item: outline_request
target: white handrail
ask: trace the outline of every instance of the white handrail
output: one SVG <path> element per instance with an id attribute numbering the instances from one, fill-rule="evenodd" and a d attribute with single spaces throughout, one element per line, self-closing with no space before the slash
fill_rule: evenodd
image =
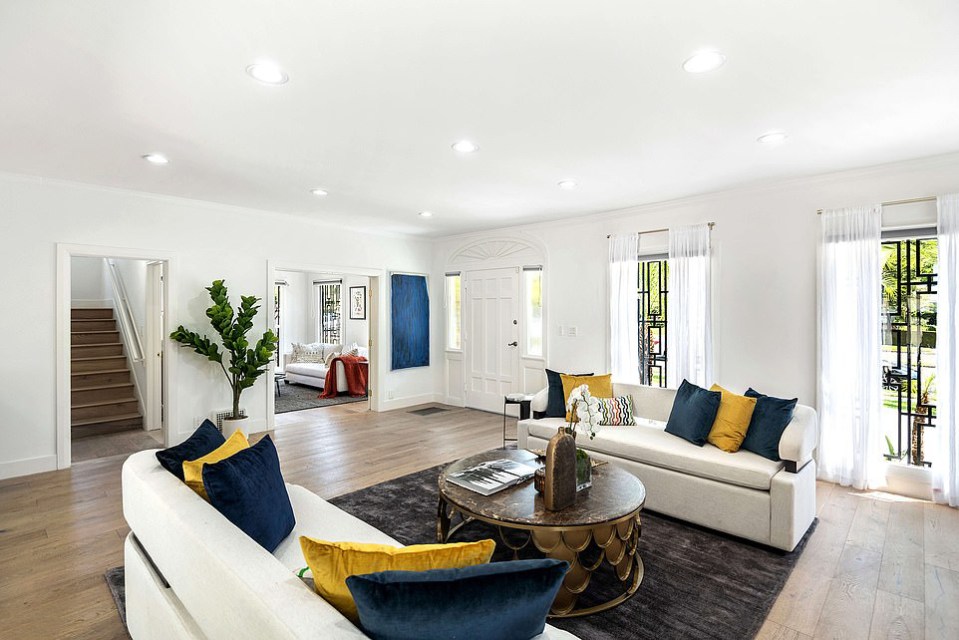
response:
<path id="1" fill-rule="evenodd" d="M 125 337 L 125 341 L 131 350 L 130 359 L 135 362 L 141 362 L 145 359 L 141 340 L 122 278 L 115 263 L 111 258 L 106 260 L 110 270 L 114 293 L 114 299 L 117 305 L 117 310 L 121 329 Z"/>

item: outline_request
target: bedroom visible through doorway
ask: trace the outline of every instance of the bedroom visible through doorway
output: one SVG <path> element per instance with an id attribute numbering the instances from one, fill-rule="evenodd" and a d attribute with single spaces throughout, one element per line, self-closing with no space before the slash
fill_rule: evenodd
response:
<path id="1" fill-rule="evenodd" d="M 341 272 L 275 269 L 273 287 L 273 322 L 279 338 L 273 385 L 275 415 L 322 408 L 337 405 L 363 403 L 362 411 L 369 408 L 370 356 L 371 277 Z"/>

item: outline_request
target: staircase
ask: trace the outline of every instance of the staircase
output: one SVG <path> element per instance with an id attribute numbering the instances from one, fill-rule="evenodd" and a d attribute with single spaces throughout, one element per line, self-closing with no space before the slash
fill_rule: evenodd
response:
<path id="1" fill-rule="evenodd" d="M 71 310 L 71 413 L 73 438 L 77 438 L 125 430 L 142 428 L 143 420 L 139 408 L 128 362 L 112 310 L 108 308 L 81 308 Z"/>

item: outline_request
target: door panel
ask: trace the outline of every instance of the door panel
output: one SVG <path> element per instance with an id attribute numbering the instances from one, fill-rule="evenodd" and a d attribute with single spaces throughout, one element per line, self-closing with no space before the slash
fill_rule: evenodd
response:
<path id="1" fill-rule="evenodd" d="M 464 315 L 468 320 L 464 337 L 467 378 L 466 406 L 497 412 L 502 411 L 504 396 L 518 388 L 519 350 L 515 344 L 518 340 L 519 270 L 510 268 L 467 272 L 465 279 L 465 297 L 467 310 Z"/>

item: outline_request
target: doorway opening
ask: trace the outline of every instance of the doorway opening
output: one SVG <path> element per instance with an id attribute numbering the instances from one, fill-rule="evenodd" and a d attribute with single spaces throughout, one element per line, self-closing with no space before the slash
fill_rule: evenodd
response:
<path id="1" fill-rule="evenodd" d="M 373 300 L 377 278 L 366 273 L 356 273 L 326 268 L 291 268 L 271 266 L 272 306 L 271 323 L 279 338 L 271 391 L 273 406 L 272 416 L 283 415 L 282 423 L 313 419 L 316 414 L 300 412 L 349 405 L 349 411 L 370 411 L 373 366 L 372 347 L 372 330 L 375 326 Z"/>
<path id="2" fill-rule="evenodd" d="M 168 373 L 164 356 L 168 327 L 170 260 L 167 256 L 121 249 L 60 245 L 58 249 L 58 392 L 58 468 L 66 468 L 72 463 L 163 447 L 167 443 Z"/>

